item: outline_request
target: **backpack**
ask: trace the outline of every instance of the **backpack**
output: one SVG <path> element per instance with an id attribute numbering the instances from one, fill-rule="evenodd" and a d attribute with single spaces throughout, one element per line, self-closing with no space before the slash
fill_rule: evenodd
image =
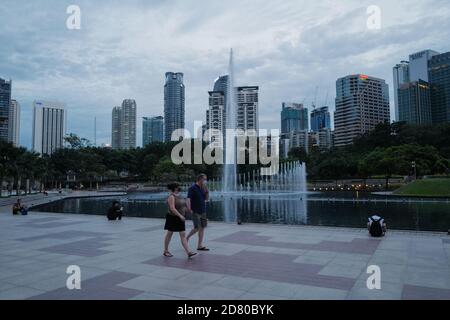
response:
<path id="1" fill-rule="evenodd" d="M 382 237 L 384 234 L 383 229 L 384 219 L 383 219 L 380 217 L 374 216 L 369 218 L 369 232 L 372 237 Z"/>

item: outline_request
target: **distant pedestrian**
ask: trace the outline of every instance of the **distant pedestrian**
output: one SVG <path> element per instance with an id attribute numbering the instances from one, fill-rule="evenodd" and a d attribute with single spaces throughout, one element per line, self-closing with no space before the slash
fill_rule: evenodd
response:
<path id="1" fill-rule="evenodd" d="M 22 204 L 21 199 L 17 199 L 16 204 L 15 202 L 12 209 L 13 215 L 18 215 L 19 213 L 22 215 L 26 215 L 28 214 L 28 210 L 26 206 L 27 205 Z"/>
<path id="2" fill-rule="evenodd" d="M 185 232 L 185 217 L 186 213 L 190 210 L 185 199 L 180 195 L 181 188 L 178 183 L 173 183 L 168 185 L 168 189 L 170 193 L 167 199 L 168 209 L 164 230 L 168 230 L 167 231 L 164 242 L 164 250 L 163 255 L 166 257 L 173 257 L 169 250 L 169 245 L 172 238 L 174 232 L 179 233 L 180 237 L 181 243 L 189 259 L 197 254 L 193 252 L 192 253 L 189 247 Z"/>
<path id="3" fill-rule="evenodd" d="M 121 220 L 123 215 L 123 208 L 118 201 L 114 201 L 112 204 L 112 206 L 108 209 L 107 216 L 108 220 L 113 221 L 117 220 Z"/>
<path id="4" fill-rule="evenodd" d="M 209 251 L 208 247 L 205 247 L 203 243 L 204 237 L 204 231 L 207 226 L 206 205 L 206 201 L 209 200 L 209 192 L 206 186 L 207 182 L 207 178 L 206 174 L 200 174 L 197 178 L 195 184 L 189 188 L 188 195 L 189 202 L 189 206 L 192 212 L 192 218 L 194 227 L 187 237 L 188 241 L 194 234 L 198 233 L 198 242 L 197 251 Z"/>

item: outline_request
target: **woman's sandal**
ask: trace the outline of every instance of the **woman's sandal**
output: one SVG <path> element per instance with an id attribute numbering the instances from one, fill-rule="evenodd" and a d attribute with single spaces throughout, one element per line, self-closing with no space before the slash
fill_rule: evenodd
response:
<path id="1" fill-rule="evenodd" d="M 206 247 L 200 247 L 202 248 L 198 248 L 197 251 L 210 251 L 210 249 Z"/>
<path id="2" fill-rule="evenodd" d="M 190 252 L 188 255 L 188 258 L 190 258 L 198 254 L 194 252 Z"/>
<path id="3" fill-rule="evenodd" d="M 163 255 L 163 256 L 168 257 L 173 257 L 173 256 L 170 252 L 166 251 L 168 252 L 164 252 Z"/>

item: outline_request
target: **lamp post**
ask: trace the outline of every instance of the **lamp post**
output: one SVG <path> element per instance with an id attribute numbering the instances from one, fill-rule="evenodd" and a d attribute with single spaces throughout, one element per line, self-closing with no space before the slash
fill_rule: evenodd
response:
<path id="1" fill-rule="evenodd" d="M 412 161 L 411 164 L 412 167 L 414 172 L 414 179 L 417 180 L 417 169 L 416 162 L 414 161 Z"/>

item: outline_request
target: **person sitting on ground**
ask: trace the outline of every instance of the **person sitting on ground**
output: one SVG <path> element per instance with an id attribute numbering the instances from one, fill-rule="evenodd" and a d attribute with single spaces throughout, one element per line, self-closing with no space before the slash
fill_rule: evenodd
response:
<path id="1" fill-rule="evenodd" d="M 377 215 L 372 215 L 374 216 L 369 217 L 367 226 L 370 234 L 373 237 L 381 237 L 385 236 L 387 230 L 387 226 L 383 218 Z"/>
<path id="2" fill-rule="evenodd" d="M 118 201 L 114 201 L 112 205 L 108 210 L 107 215 L 108 220 L 112 221 L 117 220 L 121 220 L 122 218 L 123 212 L 123 208 Z"/>
<path id="3" fill-rule="evenodd" d="M 23 215 L 27 215 L 28 213 L 27 207 L 21 203 L 21 199 L 17 199 L 16 203 L 14 203 L 12 210 L 13 211 L 13 215 L 18 215 L 20 212 Z"/>

